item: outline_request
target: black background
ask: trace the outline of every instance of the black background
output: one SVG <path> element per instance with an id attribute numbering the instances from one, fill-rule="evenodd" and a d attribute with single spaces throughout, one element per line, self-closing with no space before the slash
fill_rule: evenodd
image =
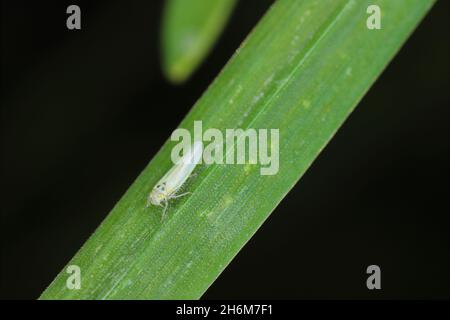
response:
<path id="1" fill-rule="evenodd" d="M 94 1 L 2 1 L 1 36 L 2 223 L 1 238 L 1 298 L 35 299 L 40 294 L 95 229 L 152 157 L 220 70 L 272 1 L 264 0 L 241 1 L 221 38 L 203 65 L 185 85 L 173 86 L 162 77 L 159 56 L 159 29 L 162 1 L 140 1 L 98 0 Z M 450 298 L 449 173 L 449 1 L 439 1 L 328 146 L 302 179 L 203 297 L 210 298 Z M 67 31 L 65 10 L 69 4 L 79 4 L 82 11 L 82 31 Z M 378 264 L 382 271 L 382 291 L 368 291 L 365 285 L 367 265 Z"/>

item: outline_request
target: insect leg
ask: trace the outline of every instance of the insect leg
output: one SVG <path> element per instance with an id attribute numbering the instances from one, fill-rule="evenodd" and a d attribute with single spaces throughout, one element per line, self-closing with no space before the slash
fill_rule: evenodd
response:
<path id="1" fill-rule="evenodd" d="M 167 199 L 164 203 L 164 207 L 163 212 L 161 216 L 161 221 L 163 221 L 168 207 L 168 202 Z"/>
<path id="2" fill-rule="evenodd" d="M 177 195 L 175 195 L 171 196 L 171 199 L 174 199 L 179 198 L 192 193 L 193 192 L 187 192 Z"/>
<path id="3" fill-rule="evenodd" d="M 146 208 L 150 207 L 151 203 L 151 199 L 150 195 L 148 195 L 146 204 Z"/>

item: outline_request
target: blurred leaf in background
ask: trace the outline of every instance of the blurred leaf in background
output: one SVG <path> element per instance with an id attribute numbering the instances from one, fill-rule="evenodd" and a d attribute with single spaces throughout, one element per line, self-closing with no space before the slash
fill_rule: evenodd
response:
<path id="1" fill-rule="evenodd" d="M 179 83 L 185 81 L 196 69 L 201 63 L 211 49 L 223 30 L 231 14 L 236 3 L 236 0 L 166 0 L 162 22 L 161 48 L 162 52 L 162 68 L 167 78 L 174 83 Z"/>

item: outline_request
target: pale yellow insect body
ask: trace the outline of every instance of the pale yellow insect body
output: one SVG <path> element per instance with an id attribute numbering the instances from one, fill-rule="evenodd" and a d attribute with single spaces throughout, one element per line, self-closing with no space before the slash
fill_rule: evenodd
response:
<path id="1" fill-rule="evenodd" d="M 150 204 L 164 207 L 163 213 L 163 217 L 167 209 L 169 200 L 189 194 L 191 192 L 186 192 L 182 194 L 176 194 L 192 173 L 202 156 L 203 143 L 199 142 L 195 142 L 192 148 L 161 178 L 149 194 L 147 201 L 147 208 Z"/>

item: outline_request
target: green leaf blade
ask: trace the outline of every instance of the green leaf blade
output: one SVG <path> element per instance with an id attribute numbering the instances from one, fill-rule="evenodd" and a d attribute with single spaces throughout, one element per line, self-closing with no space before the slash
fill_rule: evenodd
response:
<path id="1" fill-rule="evenodd" d="M 279 0 L 274 5 L 179 126 L 193 132 L 194 120 L 203 120 L 203 130 L 210 128 L 226 129 L 231 128 L 280 128 L 279 161 L 279 174 L 262 177 L 259 165 L 202 165 L 196 169 L 197 175 L 188 181 L 185 189 L 193 194 L 172 202 L 166 220 L 160 221 L 161 208 L 145 208 L 146 197 L 156 183 L 171 167 L 170 153 L 175 142 L 168 141 L 142 173 L 98 229 L 69 264 L 75 264 L 81 267 L 83 278 L 82 290 L 67 290 L 66 284 L 67 275 L 63 270 L 40 298 L 49 299 L 195 299 L 200 297 L 260 226 L 307 169 L 375 80 L 431 6 L 434 1 L 414 0 L 397 1 L 385 0 L 372 1 L 348 0 L 316 1 Z M 365 25 L 367 17 L 366 9 L 369 4 L 378 4 L 382 9 L 382 30 L 368 30 Z"/>

